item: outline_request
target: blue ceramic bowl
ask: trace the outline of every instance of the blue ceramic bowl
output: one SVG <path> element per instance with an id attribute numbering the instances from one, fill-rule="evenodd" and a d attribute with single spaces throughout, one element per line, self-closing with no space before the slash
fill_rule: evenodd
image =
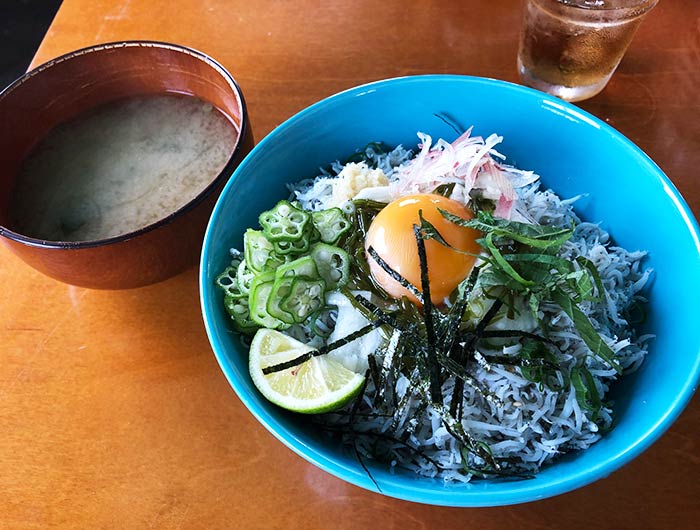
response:
<path id="1" fill-rule="evenodd" d="M 416 130 L 450 140 L 457 135 L 445 120 L 467 127 L 473 125 L 475 134 L 485 136 L 494 131 L 505 137 L 499 148 L 517 167 L 538 171 L 544 184 L 566 198 L 584 193 L 575 210 L 585 219 L 601 223 L 623 247 L 649 251 L 648 265 L 655 269 L 648 318 L 643 331 L 656 334 L 647 360 L 639 371 L 613 387 L 617 426 L 587 451 L 568 455 L 542 470 L 534 479 L 514 482 L 477 481 L 469 484 L 449 484 L 400 472 L 392 474 L 382 465 L 368 465 L 383 494 L 416 502 L 455 506 L 492 506 L 532 501 L 571 491 L 608 475 L 647 449 L 676 419 L 694 392 L 700 369 L 700 334 L 694 333 L 700 321 L 700 232 L 691 212 L 669 179 L 638 147 L 612 128 L 578 108 L 528 88 L 498 81 L 471 77 L 439 75 L 392 79 L 354 88 L 318 102 L 284 122 L 258 144 L 231 177 L 213 212 L 204 241 L 200 277 L 201 303 L 207 332 L 218 362 L 242 402 L 273 435 L 304 458 L 337 477 L 375 492 L 377 488 L 354 457 L 324 440 L 303 417 L 283 411 L 262 398 L 248 376 L 246 352 L 236 342 L 213 280 L 228 263 L 230 246 L 241 248 L 244 229 L 257 224 L 257 215 L 287 195 L 286 183 L 317 175 L 318 168 L 353 154 L 354 150 L 376 140 L 413 147 L 417 143 Z"/>

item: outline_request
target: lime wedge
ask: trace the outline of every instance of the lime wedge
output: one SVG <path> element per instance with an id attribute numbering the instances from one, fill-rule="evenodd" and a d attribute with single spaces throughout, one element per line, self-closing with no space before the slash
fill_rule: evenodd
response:
<path id="1" fill-rule="evenodd" d="M 258 330 L 252 341 L 249 354 L 249 369 L 252 380 L 260 392 L 271 402 L 290 411 L 311 414 L 327 412 L 340 408 L 358 394 L 364 382 L 364 376 L 351 371 L 338 362 L 325 355 L 315 356 L 299 365 L 288 369 L 268 374 L 263 374 L 263 369 L 294 359 L 314 349 L 280 332 L 270 329 L 263 328 Z"/>

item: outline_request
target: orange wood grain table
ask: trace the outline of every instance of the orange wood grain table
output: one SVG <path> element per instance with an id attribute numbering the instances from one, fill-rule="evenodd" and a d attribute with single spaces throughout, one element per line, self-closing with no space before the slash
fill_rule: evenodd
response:
<path id="1" fill-rule="evenodd" d="M 254 420 L 227 384 L 211 352 L 200 316 L 195 268 L 161 284 L 135 290 L 108 292 L 71 287 L 43 277 L 0 247 L 0 529 L 87 528 L 246 529 L 335 528 L 591 529 L 685 529 L 700 528 L 700 407 L 696 397 L 669 432 L 641 457 L 606 479 L 569 494 L 539 502 L 503 508 L 473 509 L 438 508 L 390 499 L 347 484 L 310 465 L 287 449 Z M 132 39 L 151 39 L 180 43 L 209 53 L 231 71 L 244 90 L 257 140 L 301 108 L 339 90 L 380 78 L 423 73 L 461 73 L 515 81 L 520 1 L 373 1 L 65 0 L 35 58 L 34 65 L 65 52 L 99 42 Z M 643 25 L 606 91 L 581 106 L 621 130 L 651 156 L 673 180 L 697 215 L 700 206 L 700 4 L 696 0 L 662 0 Z"/>

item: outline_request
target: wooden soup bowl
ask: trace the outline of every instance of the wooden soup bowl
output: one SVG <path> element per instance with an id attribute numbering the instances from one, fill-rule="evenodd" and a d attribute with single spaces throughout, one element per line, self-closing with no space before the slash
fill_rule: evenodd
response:
<path id="1" fill-rule="evenodd" d="M 203 53 L 177 45 L 155 42 L 130 41 L 98 45 L 72 52 L 52 60 L 25 74 L 0 93 L 0 242 L 36 270 L 63 282 L 84 287 L 103 289 L 133 288 L 158 282 L 183 271 L 197 262 L 206 225 L 219 193 L 235 168 L 252 147 L 253 139 L 242 92 L 231 75 L 218 63 Z M 21 164 L 30 151 L 53 127 L 91 108 L 126 97 L 166 93 L 193 95 L 213 105 L 227 116 L 239 134 L 226 166 L 193 200 L 155 223 L 126 234 L 99 240 L 80 242 L 50 241 L 27 236 L 12 229 L 8 212 L 14 183 Z"/>

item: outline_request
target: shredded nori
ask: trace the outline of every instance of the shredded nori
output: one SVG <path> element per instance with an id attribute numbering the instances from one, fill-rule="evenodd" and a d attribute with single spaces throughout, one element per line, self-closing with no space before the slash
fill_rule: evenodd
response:
<path id="1" fill-rule="evenodd" d="M 363 454 L 357 443 L 359 439 L 389 441 L 408 450 L 416 462 L 422 459 L 440 471 L 441 466 L 408 440 L 430 409 L 440 417 L 445 428 L 460 445 L 464 472 L 476 477 L 507 479 L 530 478 L 507 458 L 497 458 L 487 443 L 472 436 L 462 425 L 466 384 L 483 400 L 483 406 L 502 408 L 518 405 L 503 402 L 474 376 L 477 367 L 489 371 L 496 365 L 519 371 L 524 378 L 536 384 L 559 391 L 570 384 L 574 386 L 579 403 L 596 420 L 603 404 L 590 371 L 582 364 L 569 371 L 556 363 L 556 345 L 547 335 L 547 326 L 540 321 L 541 334 L 517 329 L 488 329 L 500 313 L 512 318 L 521 310 L 515 300 L 524 300 L 535 318 L 541 303 L 556 303 L 572 319 L 582 339 L 592 352 L 619 371 L 619 363 L 578 306 L 582 301 L 600 301 L 605 293 L 595 265 L 580 257 L 574 262 L 563 259 L 557 253 L 572 234 L 573 226 L 565 228 L 525 224 L 496 218 L 487 211 L 478 211 L 475 219 L 466 220 L 440 210 L 448 221 L 480 231 L 484 236 L 478 241 L 486 252 L 451 298 L 448 308 L 439 308 L 432 303 L 425 241 L 431 239 L 450 247 L 434 226 L 419 213 L 420 224 L 413 227 L 420 267 L 420 289 L 395 272 L 372 246 L 365 250 L 364 243 L 369 225 L 385 203 L 357 199 L 352 220 L 355 227 L 342 243 L 351 257 L 351 281 L 343 292 L 371 323 L 346 337 L 287 362 L 264 369 L 264 373 L 287 369 L 349 343 L 381 326 L 390 341 L 378 352 L 369 356 L 365 385 L 351 406 L 347 422 L 323 427 L 351 439 L 359 462 L 372 481 L 379 487 L 363 461 L 364 457 L 382 457 L 377 454 Z M 407 297 L 393 301 L 372 277 L 368 259 L 375 262 L 419 301 L 418 306 Z M 355 426 L 355 418 L 377 419 L 386 415 L 361 409 L 364 400 L 394 411 L 387 432 L 360 430 Z M 490 307 L 477 322 L 468 323 L 466 317 L 472 293 L 477 286 L 483 299 L 492 300 Z M 496 354 L 481 346 L 498 339 L 509 339 L 521 348 L 511 355 Z M 380 301 L 381 307 L 363 296 L 353 296 L 353 291 L 368 291 Z M 408 380 L 408 386 L 400 396 L 395 385 L 402 376 Z M 443 384 L 453 380 L 451 396 L 443 396 Z M 448 185 L 434 191 L 447 197 L 453 189 Z M 373 381 L 373 394 L 366 395 L 367 381 Z"/>
<path id="2" fill-rule="evenodd" d="M 311 350 L 291 360 L 266 367 L 262 369 L 262 373 L 266 375 L 299 366 L 313 357 L 326 354 L 351 342 L 367 334 L 382 324 L 382 320 L 378 320 L 365 326 L 343 338 L 339 339 L 316 350 Z"/>

